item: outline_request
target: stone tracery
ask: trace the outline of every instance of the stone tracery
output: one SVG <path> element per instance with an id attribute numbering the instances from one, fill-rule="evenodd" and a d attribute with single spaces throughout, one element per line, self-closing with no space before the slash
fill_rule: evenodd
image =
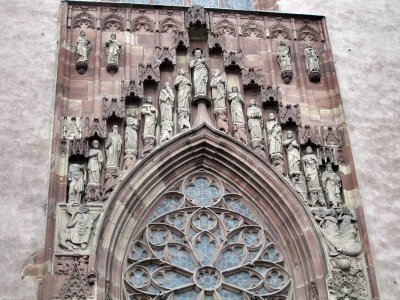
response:
<path id="1" fill-rule="evenodd" d="M 240 195 L 234 194 L 224 194 L 224 186 L 219 180 L 208 174 L 201 173 L 193 175 L 184 181 L 182 188 L 183 192 L 170 192 L 165 194 L 136 240 L 133 244 L 127 261 L 128 265 L 124 277 L 127 296 L 139 299 L 216 299 L 269 299 L 271 295 L 286 298 L 290 284 L 290 276 L 284 268 L 283 257 L 278 247 L 269 234 L 262 228 L 254 215 L 246 208 Z"/>

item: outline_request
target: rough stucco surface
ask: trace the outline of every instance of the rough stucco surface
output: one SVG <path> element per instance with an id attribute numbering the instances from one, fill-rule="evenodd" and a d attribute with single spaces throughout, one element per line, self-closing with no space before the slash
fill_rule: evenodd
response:
<path id="1" fill-rule="evenodd" d="M 0 9 L 1 39 L 0 56 L 2 60 L 0 66 L 0 144 L 1 148 L 0 155 L 0 275 L 0 299 L 37 299 L 38 281 L 31 276 L 21 280 L 24 266 L 33 262 L 34 253 L 44 247 L 46 220 L 46 210 L 50 165 L 51 137 L 54 105 L 58 28 L 58 12 L 59 2 L 54 0 L 12 1 L 0 0 Z"/>
<path id="2" fill-rule="evenodd" d="M 326 16 L 348 125 L 362 198 L 365 208 L 367 225 L 382 300 L 397 300 L 399 293 L 398 281 L 400 275 L 397 267 L 400 256 L 400 221 L 400 203 L 396 195 L 400 195 L 400 127 L 399 123 L 400 113 L 396 91 L 400 76 L 400 67 L 397 55 L 400 49 L 398 26 L 400 22 L 400 1 L 347 0 L 280 0 L 281 11 L 321 14 Z M 21 275 L 25 265 L 32 263 L 35 252 L 44 247 L 45 219 L 50 163 L 51 132 L 54 104 L 58 27 L 58 12 L 59 2 L 55 0 L 10 1 L 0 0 L 0 17 L 2 46 L 0 52 L 2 59 L 0 66 L 0 143 L 1 147 L 0 162 L 0 249 L 1 299 L 37 299 L 37 280 L 29 277 L 21 280 Z"/>
<path id="3" fill-rule="evenodd" d="M 400 272 L 398 266 L 400 258 L 400 203 L 399 199 L 400 191 L 400 104 L 399 100 L 400 64 L 398 58 L 400 47 L 400 36 L 398 27 L 400 23 L 400 1 L 392 0 L 381 1 L 363 0 L 309 0 L 305 1 L 293 0 L 280 0 L 278 4 L 283 12 L 322 14 L 327 17 L 328 30 L 332 47 L 349 135 L 362 199 L 364 207 L 367 226 L 381 300 L 398 300 L 400 296 Z"/>

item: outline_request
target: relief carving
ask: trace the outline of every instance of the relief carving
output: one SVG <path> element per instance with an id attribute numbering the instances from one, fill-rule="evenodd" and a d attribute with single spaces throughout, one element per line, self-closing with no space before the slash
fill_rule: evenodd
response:
<path id="1" fill-rule="evenodd" d="M 249 21 L 242 26 L 242 31 L 243 37 L 247 37 L 260 38 L 262 39 L 266 37 L 265 28 L 259 24 L 254 21 L 250 20 L 252 21 Z"/>
<path id="2" fill-rule="evenodd" d="M 293 75 L 293 69 L 291 61 L 291 52 L 289 47 L 287 47 L 284 41 L 280 41 L 279 45 L 277 49 L 277 60 L 281 70 L 281 77 L 285 84 L 289 84 L 291 82 Z"/>
<path id="3" fill-rule="evenodd" d="M 282 100 L 281 95 L 279 89 L 279 87 L 275 86 L 268 85 L 266 88 L 262 87 L 261 90 L 261 97 L 264 104 L 280 105 L 282 104 Z"/>
<path id="4" fill-rule="evenodd" d="M 75 164 L 70 164 L 68 174 L 68 184 L 69 182 L 68 189 L 68 203 L 80 204 L 81 202 L 82 195 L 84 191 L 84 187 L 86 182 L 86 172 L 83 165 L 73 163 Z"/>
<path id="5" fill-rule="evenodd" d="M 104 191 L 104 196 L 103 201 L 106 201 L 110 196 L 112 192 L 115 188 L 118 182 L 118 180 L 120 173 L 119 169 L 116 167 L 108 167 L 106 170 L 105 174 Z"/>
<path id="6" fill-rule="evenodd" d="M 317 146 L 321 145 L 322 144 L 321 140 L 321 136 L 319 131 L 317 127 L 308 125 L 304 125 L 306 126 L 300 127 L 300 144 L 303 145 L 308 144 L 306 143 L 311 143 Z"/>
<path id="7" fill-rule="evenodd" d="M 169 82 L 166 82 L 163 89 L 161 90 L 159 98 L 160 103 L 161 127 L 161 135 L 160 142 L 163 143 L 171 139 L 173 130 L 173 110 L 175 98 L 172 88 L 170 86 Z"/>
<path id="8" fill-rule="evenodd" d="M 112 32 L 110 40 L 105 43 L 106 68 L 109 73 L 113 74 L 116 73 L 118 70 L 119 59 L 119 55 L 121 51 L 121 46 L 118 42 L 116 38 L 116 34 Z"/>
<path id="9" fill-rule="evenodd" d="M 139 82 L 142 83 L 147 80 L 149 81 L 153 81 L 157 83 L 160 81 L 160 72 L 159 67 L 158 65 L 148 64 L 146 66 L 140 63 L 139 66 Z"/>
<path id="10" fill-rule="evenodd" d="M 64 117 L 63 124 L 63 139 L 74 140 L 80 139 L 82 138 L 83 128 L 83 122 L 82 118 L 78 119 L 75 117 Z"/>
<path id="11" fill-rule="evenodd" d="M 236 37 L 237 35 L 236 25 L 231 22 L 230 20 L 226 19 L 222 19 L 214 24 L 213 28 L 213 32 L 219 35 L 230 35 Z"/>
<path id="12" fill-rule="evenodd" d="M 226 68 L 233 67 L 239 67 L 240 70 L 243 70 L 245 68 L 244 65 L 244 58 L 242 50 L 240 50 L 237 52 L 234 51 L 224 52 L 224 65 Z"/>
<path id="13" fill-rule="evenodd" d="M 172 17 L 167 17 L 160 21 L 160 31 L 161 33 L 172 32 L 178 32 L 182 29 L 182 25 L 179 21 Z"/>
<path id="14" fill-rule="evenodd" d="M 293 187 L 305 204 L 308 205 L 307 189 L 305 177 L 300 173 L 302 172 L 296 172 L 298 173 L 293 173 L 289 176 L 291 176 L 291 183 Z"/>
<path id="15" fill-rule="evenodd" d="M 307 24 L 302 25 L 297 31 L 297 37 L 299 41 L 304 41 L 308 43 L 313 42 L 318 42 L 319 40 L 319 36 L 318 32 L 309 25 Z"/>
<path id="16" fill-rule="evenodd" d="M 174 32 L 173 42 L 174 48 L 189 48 L 190 42 L 189 44 L 189 39 L 188 32 L 186 31 L 182 31 L 178 32 Z"/>
<path id="17" fill-rule="evenodd" d="M 225 49 L 225 40 L 224 35 L 216 33 L 209 32 L 208 35 L 208 45 L 209 49 L 216 49 L 220 50 Z"/>
<path id="18" fill-rule="evenodd" d="M 123 170 L 127 170 L 133 167 L 136 162 L 138 150 L 138 132 L 140 124 L 140 120 L 137 116 L 136 110 L 132 109 L 127 112 L 126 120 L 125 137 L 125 152 Z"/>
<path id="19" fill-rule="evenodd" d="M 242 73 L 242 78 L 243 86 L 257 86 L 261 88 L 264 86 L 264 75 L 262 69 L 257 69 L 251 68 L 249 69 L 244 69 Z"/>
<path id="20" fill-rule="evenodd" d="M 113 31 L 111 32 L 120 31 L 124 31 L 124 23 L 125 23 L 124 19 L 120 16 L 116 14 L 111 14 L 107 16 L 101 21 L 101 26 L 100 26 L 103 31 Z"/>
<path id="21" fill-rule="evenodd" d="M 306 149 L 306 153 L 302 158 L 304 170 L 311 201 L 311 206 L 315 206 L 318 202 L 322 206 L 326 206 L 325 200 L 322 193 L 320 184 L 319 179 L 319 160 L 317 156 L 313 153 L 313 149 L 308 145 Z"/>
<path id="22" fill-rule="evenodd" d="M 270 37 L 273 39 L 280 39 L 291 40 L 292 38 L 292 36 L 289 29 L 284 25 L 281 23 L 279 22 L 270 27 L 269 31 L 270 33 Z"/>
<path id="23" fill-rule="evenodd" d="M 119 167 L 119 161 L 121 153 L 122 145 L 122 138 L 118 131 L 118 126 L 114 124 L 112 132 L 108 134 L 105 147 L 106 147 L 106 155 L 107 159 L 106 164 L 106 168 L 113 167 Z"/>
<path id="24" fill-rule="evenodd" d="M 195 5 L 191 7 L 186 11 L 184 16 L 185 20 L 185 26 L 187 29 L 192 25 L 205 25 L 208 30 L 210 27 L 210 21 L 208 13 L 203 7 Z"/>
<path id="25" fill-rule="evenodd" d="M 131 24 L 131 31 L 134 32 L 154 32 L 155 30 L 155 25 L 154 21 L 147 16 L 143 15 L 140 15 L 132 20 Z"/>
<path id="26" fill-rule="evenodd" d="M 326 170 L 323 172 L 322 177 L 322 183 L 324 190 L 327 202 L 327 204 L 332 206 L 333 207 L 337 207 L 341 205 L 342 204 L 341 195 L 341 178 L 333 171 L 332 166 L 329 162 L 326 166 Z"/>
<path id="27" fill-rule="evenodd" d="M 203 54 L 203 49 L 194 49 L 193 54 L 194 58 L 190 62 L 190 68 L 193 69 L 193 78 L 194 94 L 194 98 L 207 96 L 208 71 L 207 61 Z"/>
<path id="28" fill-rule="evenodd" d="M 103 119 L 107 119 L 113 116 L 114 116 L 118 118 L 124 118 L 125 116 L 125 103 L 124 99 L 119 99 L 115 98 L 109 99 L 105 96 L 103 99 Z"/>
<path id="29" fill-rule="evenodd" d="M 243 105 L 244 101 L 242 96 L 239 92 L 237 86 L 232 86 L 232 92 L 229 93 L 228 99 L 230 103 L 231 107 L 231 115 L 233 126 L 233 133 L 234 137 L 243 143 L 247 145 L 248 141 L 247 136 L 247 132 L 245 124 L 245 120 L 243 110 Z"/>
<path id="30" fill-rule="evenodd" d="M 163 49 L 159 47 L 156 47 L 155 52 L 156 50 L 156 54 L 157 60 L 161 63 L 159 64 L 165 63 L 171 65 L 176 65 L 176 49 L 169 49 L 168 47 L 164 47 Z"/>
<path id="31" fill-rule="evenodd" d="M 69 143 L 69 155 L 70 157 L 74 155 L 86 156 L 88 152 L 88 144 L 86 140 L 70 140 Z"/>
<path id="32" fill-rule="evenodd" d="M 67 251 L 71 252 L 77 250 L 84 250 L 88 248 L 90 239 L 96 226 L 96 222 L 100 215 L 99 211 L 90 210 L 85 204 L 75 205 L 77 204 L 67 204 L 65 208 L 65 212 L 69 215 L 69 218 L 65 228 L 58 231 L 58 243 L 59 247 Z"/>
<path id="33" fill-rule="evenodd" d="M 143 139 L 144 146 L 142 156 L 143 157 L 153 150 L 155 143 L 155 130 L 157 122 L 158 114 L 157 110 L 152 103 L 152 98 L 148 97 L 146 101 L 142 106 L 141 113 L 144 118 L 144 122 Z"/>
<path id="34" fill-rule="evenodd" d="M 124 81 L 121 82 L 121 99 L 125 100 L 126 102 L 126 98 L 135 98 L 142 99 L 143 97 L 143 86 L 144 85 L 140 84 L 134 80 L 131 80 L 125 85 Z"/>
<path id="35" fill-rule="evenodd" d="M 307 44 L 307 45 L 304 51 L 306 67 L 308 75 L 309 80 L 312 82 L 319 82 L 321 78 L 321 75 L 319 62 L 319 58 L 317 54 L 310 44 Z"/>
<path id="36" fill-rule="evenodd" d="M 74 17 L 72 19 L 72 28 L 82 28 L 84 24 L 84 26 L 89 29 L 96 29 L 96 18 L 87 12 L 85 10 Z"/>
<path id="37" fill-rule="evenodd" d="M 91 125 L 89 130 L 87 134 L 87 138 L 98 137 L 103 139 L 106 137 L 105 126 L 98 118 L 94 118 L 93 124 Z M 88 122 L 88 117 L 87 120 Z"/>
<path id="38" fill-rule="evenodd" d="M 300 109 L 298 104 L 292 105 L 288 104 L 285 106 L 281 105 L 278 110 L 279 120 L 281 124 L 284 124 L 292 122 L 295 123 L 298 127 L 301 123 L 301 118 Z"/>
<path id="39" fill-rule="evenodd" d="M 185 72 L 182 68 L 178 73 L 178 75 L 175 80 L 174 84 L 177 89 L 177 103 L 178 121 L 178 125 L 181 133 L 191 129 L 190 120 L 190 102 L 192 85 L 189 79 L 185 76 Z"/>
<path id="40" fill-rule="evenodd" d="M 75 43 L 75 51 L 76 65 L 76 69 L 80 75 L 84 74 L 87 71 L 88 67 L 88 56 L 90 52 L 91 48 L 91 43 L 87 37 L 86 36 L 84 31 L 81 31 L 80 34 Z"/>

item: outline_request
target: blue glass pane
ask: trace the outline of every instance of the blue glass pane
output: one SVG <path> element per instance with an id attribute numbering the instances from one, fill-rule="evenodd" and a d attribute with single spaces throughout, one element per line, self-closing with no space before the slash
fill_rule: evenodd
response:
<path id="1" fill-rule="evenodd" d="M 198 296 L 199 293 L 197 291 L 193 290 L 194 291 L 185 291 L 185 292 L 174 295 L 173 295 L 172 299 L 177 300 L 196 300 Z"/>
<path id="2" fill-rule="evenodd" d="M 257 220 L 251 212 L 237 199 L 228 199 L 230 198 L 224 200 L 228 208 L 233 211 L 247 217 L 248 218 L 256 222 L 257 222 Z"/>
<path id="3" fill-rule="evenodd" d="M 224 8 L 232 9 L 245 10 L 252 10 L 252 1 L 250 0 L 224 0 Z"/>
<path id="4" fill-rule="evenodd" d="M 226 300 L 242 300 L 242 299 L 241 295 L 232 291 L 224 289 L 222 289 L 218 292 L 221 298 L 221 299 Z"/>
<path id="5" fill-rule="evenodd" d="M 234 286 L 244 289 L 249 289 L 254 287 L 258 285 L 261 281 L 261 279 L 254 275 L 251 275 L 250 272 L 246 271 L 242 271 L 235 274 L 230 275 L 226 276 L 225 277 L 226 282 Z"/>
<path id="6" fill-rule="evenodd" d="M 149 1 L 151 0 L 121 0 L 122 3 L 126 3 L 139 4 L 149 4 Z"/>
<path id="7" fill-rule="evenodd" d="M 179 197 L 170 197 L 165 199 L 164 199 L 161 204 L 153 213 L 150 217 L 149 219 L 152 220 L 162 215 L 172 211 L 179 207 L 181 203 L 182 199 Z"/>
<path id="8" fill-rule="evenodd" d="M 220 194 L 219 189 L 215 186 L 211 185 L 206 178 L 200 177 L 195 179 L 193 184 L 187 186 L 186 190 L 186 194 L 189 198 L 194 199 L 195 204 L 199 206 L 211 206 L 213 203 L 213 199 L 218 198 Z"/>
<path id="9" fill-rule="evenodd" d="M 169 5 L 173 5 L 182 6 L 183 4 L 183 0 L 155 0 L 155 4 Z"/>
<path id="10" fill-rule="evenodd" d="M 219 1 L 217 0 L 192 0 L 192 5 L 199 5 L 203 7 L 208 7 L 210 8 L 219 7 Z"/>

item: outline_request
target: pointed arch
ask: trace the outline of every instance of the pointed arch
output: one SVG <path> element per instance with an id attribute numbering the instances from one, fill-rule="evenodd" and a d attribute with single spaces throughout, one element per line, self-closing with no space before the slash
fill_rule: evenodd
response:
<path id="1" fill-rule="evenodd" d="M 155 24 L 153 20 L 147 16 L 143 15 L 140 15 L 132 20 L 131 30 L 134 32 L 154 32 L 155 30 Z"/>
<path id="2" fill-rule="evenodd" d="M 179 21 L 174 18 L 169 16 L 160 21 L 160 32 L 164 33 L 167 32 L 178 32 L 182 30 L 182 25 Z"/>
<path id="3" fill-rule="evenodd" d="M 102 30 L 111 31 L 124 31 L 124 19 L 120 16 L 116 14 L 111 14 L 107 16 L 101 21 L 101 28 Z"/>
<path id="4" fill-rule="evenodd" d="M 84 11 L 72 18 L 72 23 L 71 21 L 72 27 L 73 28 L 82 28 L 83 25 L 90 29 L 95 29 L 96 27 L 96 18 L 92 15 L 86 11 Z"/>
<path id="5" fill-rule="evenodd" d="M 229 20 L 228 19 L 224 19 L 219 21 L 214 24 L 214 33 L 220 34 L 224 34 L 229 35 L 236 37 L 237 36 L 237 32 L 235 24 Z"/>
<path id="6" fill-rule="evenodd" d="M 252 21 L 249 21 L 242 26 L 243 36 L 244 37 L 248 37 L 265 38 L 266 36 L 265 32 L 265 28 L 259 24 L 251 20 Z"/>
<path id="7" fill-rule="evenodd" d="M 280 22 L 278 22 L 270 27 L 270 35 L 272 39 L 281 39 L 292 40 L 292 34 L 291 34 L 289 29 L 283 24 Z"/>
<path id="8" fill-rule="evenodd" d="M 113 299 L 122 299 L 122 285 L 123 263 L 127 256 L 131 239 L 148 219 L 155 202 L 164 191 L 176 189 L 180 180 L 201 169 L 224 182 L 230 189 L 234 189 L 250 201 L 246 203 L 274 236 L 281 248 L 286 250 L 284 254 L 292 281 L 292 299 L 305 299 L 308 292 L 308 283 L 312 281 L 316 282 L 321 298 L 327 298 L 327 290 L 325 280 L 327 272 L 326 260 L 319 232 L 313 222 L 312 217 L 303 202 L 285 179 L 276 172 L 271 165 L 267 163 L 246 147 L 231 137 L 205 124 L 178 136 L 169 142 L 162 145 L 151 153 L 123 178 L 108 201 L 97 243 L 97 267 L 100 285 L 104 287 L 107 281 L 112 283 Z"/>
<path id="9" fill-rule="evenodd" d="M 314 42 L 320 41 L 319 40 L 319 33 L 313 28 L 308 24 L 304 24 L 304 25 L 297 29 L 297 36 L 299 41 Z"/>

